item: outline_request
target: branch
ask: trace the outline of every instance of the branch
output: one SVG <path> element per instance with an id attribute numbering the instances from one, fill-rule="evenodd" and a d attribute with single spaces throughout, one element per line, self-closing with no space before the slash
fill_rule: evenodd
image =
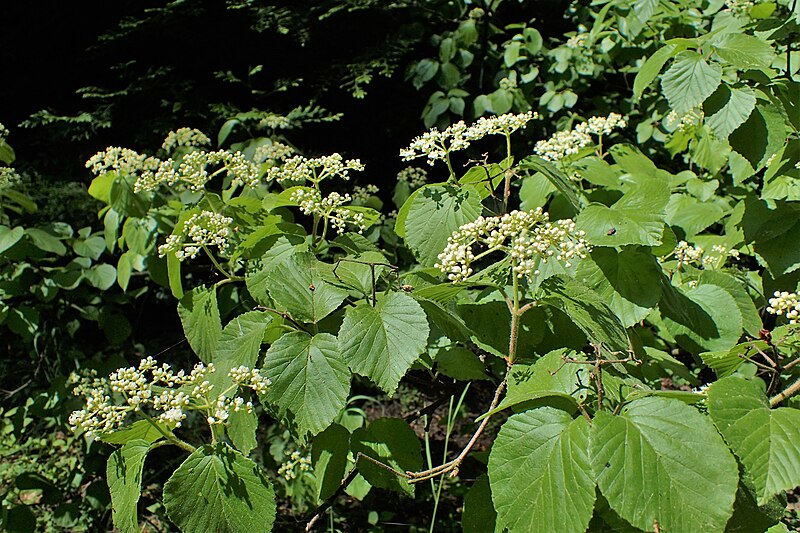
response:
<path id="1" fill-rule="evenodd" d="M 770 399 L 770 407 L 775 407 L 785 400 L 794 395 L 800 392 L 800 379 L 798 379 L 782 392 L 776 395 Z"/>

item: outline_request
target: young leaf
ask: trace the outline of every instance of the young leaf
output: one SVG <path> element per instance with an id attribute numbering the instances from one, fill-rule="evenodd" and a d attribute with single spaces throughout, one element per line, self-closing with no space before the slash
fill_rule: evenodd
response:
<path id="1" fill-rule="evenodd" d="M 222 332 L 221 322 L 217 303 L 216 290 L 213 286 L 209 288 L 198 287 L 185 294 L 178 304 L 178 311 L 187 341 L 191 347 L 202 361 L 207 362 L 211 361 L 217 347 L 217 342 Z"/>
<path id="2" fill-rule="evenodd" d="M 404 420 L 393 418 L 380 418 L 370 423 L 369 428 L 359 428 L 353 432 L 351 440 L 351 449 L 354 454 L 362 453 L 387 465 L 400 472 L 419 470 L 423 466 L 420 442 L 412 428 Z M 363 458 L 358 460 L 357 467 L 360 473 L 375 487 L 391 489 L 413 496 L 414 486 L 395 474 Z"/>
<path id="3" fill-rule="evenodd" d="M 171 476 L 164 486 L 164 502 L 169 518 L 185 533 L 205 533 L 211 531 L 222 533 L 257 533 L 270 531 L 276 515 L 275 495 L 271 485 L 265 474 L 256 464 L 222 442 L 214 447 L 206 445 L 192 453 Z"/>
<path id="4" fill-rule="evenodd" d="M 122 448 L 115 451 L 109 458 L 106 471 L 107 481 L 112 502 L 112 515 L 114 526 L 124 533 L 139 533 L 137 506 L 141 493 L 141 481 L 144 462 L 150 446 L 149 442 L 141 439 L 135 439 L 127 442 Z"/>
<path id="5" fill-rule="evenodd" d="M 380 294 L 374 308 L 365 300 L 360 301 L 354 307 L 348 308 L 339 333 L 339 348 L 353 372 L 363 375 L 371 379 L 382 389 L 388 393 L 393 394 L 399 382 L 413 362 L 417 359 L 426 346 L 429 328 L 423 309 L 412 297 L 402 293 Z"/>
<path id="6" fill-rule="evenodd" d="M 304 322 L 316 323 L 338 308 L 348 293 L 344 290 L 325 281 L 323 277 L 323 269 L 331 267 L 320 262 L 309 252 L 297 252 L 276 267 L 267 280 L 270 295 L 276 303 L 287 310 L 294 318 Z"/>
<path id="7" fill-rule="evenodd" d="M 766 503 L 773 495 L 800 485 L 800 411 L 786 407 L 771 409 L 762 388 L 755 383 L 736 376 L 731 376 L 715 382 L 708 390 L 708 401 L 709 413 L 754 482 L 759 505 Z"/>
<path id="8" fill-rule="evenodd" d="M 350 373 L 344 360 L 339 351 L 337 338 L 325 332 L 312 337 L 302 331 L 285 334 L 273 344 L 266 353 L 264 365 L 265 374 L 273 381 L 266 398 L 278 407 L 279 416 L 284 416 L 288 410 L 294 415 L 294 420 L 302 432 L 308 432 L 314 435 L 328 427 L 341 410 L 345 407 L 350 387 Z"/>
<path id="9" fill-rule="evenodd" d="M 588 455 L 590 424 L 583 418 L 574 419 L 568 413 L 551 407 L 542 407 L 511 416 L 502 427 L 489 455 L 488 471 L 492 496 L 499 523 L 511 533 L 549 533 L 556 531 L 567 533 L 583 533 L 590 521 L 595 500 L 595 484 Z"/>
<path id="10" fill-rule="evenodd" d="M 162 426 L 160 431 L 149 420 L 138 420 L 132 424 L 121 429 L 108 433 L 99 435 L 97 438 L 103 442 L 111 444 L 123 444 L 135 440 L 143 440 L 149 444 L 157 441 L 164 437 L 162 432 L 167 432 L 167 428 Z"/>
<path id="11" fill-rule="evenodd" d="M 633 401 L 617 416 L 601 411 L 595 417 L 591 432 L 591 458 L 598 485 L 613 510 L 633 525 L 651 532 L 656 521 L 662 531 L 693 533 L 699 531 L 722 531 L 731 515 L 738 482 L 738 471 L 736 462 L 709 419 L 680 401 L 653 397 Z"/>

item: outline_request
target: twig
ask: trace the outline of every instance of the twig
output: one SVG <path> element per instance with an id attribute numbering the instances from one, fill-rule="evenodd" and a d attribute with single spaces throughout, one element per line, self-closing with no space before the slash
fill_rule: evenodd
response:
<path id="1" fill-rule="evenodd" d="M 297 321 L 291 317 L 291 315 L 287 312 L 283 312 L 273 308 L 264 306 L 256 306 L 255 309 L 269 312 L 276 314 L 289 321 L 297 327 L 307 333 L 310 333 L 307 328 Z"/>
<path id="2" fill-rule="evenodd" d="M 770 399 L 770 406 L 775 407 L 785 400 L 794 395 L 800 391 L 800 379 L 798 379 L 782 392 L 776 395 Z"/>
<path id="3" fill-rule="evenodd" d="M 355 465 L 354 466 L 348 475 L 341 483 L 337 490 L 315 509 L 314 513 L 305 526 L 305 531 L 309 532 L 322 515 L 324 513 L 333 505 L 333 503 L 356 477 L 358 475 L 358 471 Z M 357 456 L 356 462 L 357 464 L 358 458 Z M 361 455 L 359 451 L 359 456 Z"/>

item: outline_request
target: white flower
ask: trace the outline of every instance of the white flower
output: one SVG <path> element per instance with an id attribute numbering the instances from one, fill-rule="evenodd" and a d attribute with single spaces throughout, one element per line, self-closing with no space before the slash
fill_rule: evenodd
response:
<path id="1" fill-rule="evenodd" d="M 290 197 L 291 201 L 298 203 L 301 210 L 304 214 L 326 219 L 340 233 L 345 231 L 347 225 L 357 226 L 357 230 L 360 234 L 368 227 L 363 214 L 343 205 L 352 201 L 352 197 L 348 194 L 341 194 L 334 191 L 323 199 L 319 190 L 308 188 L 303 188 L 295 190 Z"/>
<path id="2" fill-rule="evenodd" d="M 200 131 L 196 129 L 184 127 L 174 131 L 169 132 L 162 145 L 162 149 L 166 152 L 170 152 L 179 147 L 190 147 L 210 145 L 211 141 L 207 136 Z"/>
<path id="3" fill-rule="evenodd" d="M 164 244 L 158 248 L 160 258 L 169 253 L 174 253 L 179 260 L 196 257 L 204 246 L 217 246 L 223 252 L 227 251 L 229 244 L 230 229 L 233 219 L 211 211 L 204 211 L 191 216 L 183 225 L 179 231 L 169 236 Z"/>
<path id="4" fill-rule="evenodd" d="M 589 33 L 579 33 L 574 36 L 569 38 L 566 44 L 567 47 L 572 49 L 585 48 L 589 37 Z"/>
<path id="5" fill-rule="evenodd" d="M 359 159 L 344 160 L 339 153 L 334 154 L 317 158 L 306 158 L 302 156 L 295 156 L 285 160 L 281 166 L 268 169 L 266 177 L 267 181 L 277 181 L 281 183 L 292 181 L 318 183 L 326 178 L 339 177 L 346 181 L 350 179 L 349 170 L 364 171 L 364 166 Z"/>
<path id="6" fill-rule="evenodd" d="M 800 302 L 797 293 L 785 291 L 775 291 L 772 298 L 769 299 L 769 306 L 765 309 L 769 313 L 778 316 L 785 315 L 791 324 L 796 324 L 800 318 Z"/>
<path id="7" fill-rule="evenodd" d="M 156 171 L 160 162 L 157 158 L 149 157 L 126 148 L 116 147 L 109 147 L 104 150 L 95 154 L 86 162 L 85 166 L 98 176 L 107 172 L 112 171 L 122 174 L 129 174 L 134 175 L 144 171 Z"/>
<path id="8" fill-rule="evenodd" d="M 624 117 L 616 113 L 611 113 L 606 117 L 594 116 L 586 122 L 579 123 L 571 130 L 557 132 L 547 140 L 538 141 L 534 149 L 539 156 L 548 161 L 558 161 L 570 155 L 576 154 L 583 148 L 593 143 L 592 135 L 600 136 L 610 134 L 614 129 L 626 127 L 627 123 Z"/>
<path id="9" fill-rule="evenodd" d="M 273 141 L 270 143 L 264 144 L 258 147 L 255 151 L 253 158 L 256 163 L 261 163 L 267 161 L 275 162 L 284 160 L 293 154 L 294 150 L 292 147 L 277 141 Z"/>

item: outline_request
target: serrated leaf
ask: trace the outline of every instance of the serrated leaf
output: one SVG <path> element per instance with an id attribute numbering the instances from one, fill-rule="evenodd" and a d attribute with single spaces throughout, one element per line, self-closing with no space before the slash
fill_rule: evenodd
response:
<path id="1" fill-rule="evenodd" d="M 408 200 L 412 202 L 405 220 L 405 241 L 423 266 L 433 266 L 438 260 L 438 256 L 445 248 L 449 237 L 461 226 L 478 218 L 482 210 L 480 194 L 470 184 L 459 187 L 451 185 L 441 186 L 423 187 Z"/>
<path id="2" fill-rule="evenodd" d="M 149 444 L 157 441 L 163 438 L 163 433 L 169 430 L 165 427 L 161 426 L 161 431 L 148 420 L 139 420 L 128 426 L 112 432 L 98 435 L 97 439 L 110 444 L 125 444 L 130 441 L 137 440 L 143 440 Z"/>
<path id="3" fill-rule="evenodd" d="M 283 236 L 278 239 L 261 258 L 248 262 L 248 267 L 245 277 L 245 282 L 249 293 L 260 305 L 271 306 L 272 302 L 269 297 L 268 289 L 269 285 L 268 280 L 278 266 L 287 260 L 297 251 L 304 251 L 305 246 L 292 241 L 288 236 Z"/>
<path id="4" fill-rule="evenodd" d="M 401 293 L 378 295 L 376 307 L 372 307 L 367 301 L 362 300 L 353 307 L 347 309 L 339 334 L 339 348 L 353 372 L 368 377 L 387 393 L 393 394 L 400 380 L 425 348 L 429 331 L 429 326 L 423 309 L 412 297 Z"/>
<path id="5" fill-rule="evenodd" d="M 735 299 L 724 289 L 715 285 L 708 284 L 684 290 L 668 286 L 664 290 L 660 307 L 668 329 L 677 342 L 691 353 L 697 354 L 707 351 L 720 351 L 727 350 L 734 346 L 742 334 L 742 316 Z"/>
<path id="6" fill-rule="evenodd" d="M 597 248 L 591 252 L 590 257 L 580 263 L 575 277 L 596 292 L 618 316 L 625 327 L 630 327 L 644 319 L 657 304 L 661 296 L 661 270 L 651 254 L 640 249 L 626 248 L 619 252 L 610 248 Z"/>
<path id="7" fill-rule="evenodd" d="M 644 91 L 660 73 L 665 63 L 676 54 L 676 47 L 673 45 L 666 45 L 658 50 L 644 62 L 634 80 L 633 91 L 634 99 L 638 100 Z"/>
<path id="8" fill-rule="evenodd" d="M 773 495 L 800 485 L 800 411 L 786 407 L 771 409 L 762 388 L 755 383 L 736 376 L 732 376 L 716 381 L 708 390 L 708 406 L 710 415 L 754 482 L 759 505 L 766 503 Z"/>
<path id="9" fill-rule="evenodd" d="M 112 517 L 114 526 L 123 533 L 139 533 L 137 506 L 141 493 L 142 472 L 145 460 L 150 445 L 146 440 L 136 439 L 128 442 L 110 456 L 107 464 L 106 477 L 112 502 Z"/>
<path id="10" fill-rule="evenodd" d="M 337 492 L 344 477 L 348 463 L 348 456 L 350 449 L 350 432 L 344 427 L 338 424 L 333 424 L 319 434 L 313 439 L 311 456 L 314 467 L 314 474 L 317 481 L 317 489 L 316 496 L 319 501 L 323 501 Z"/>
<path id="11" fill-rule="evenodd" d="M 758 102 L 755 109 L 744 123 L 731 133 L 728 140 L 732 149 L 745 158 L 753 169 L 757 171 L 764 167 L 771 156 L 777 152 L 785 143 L 787 132 L 784 117 L 774 105 Z"/>
<path id="12" fill-rule="evenodd" d="M 421 444 L 414 431 L 405 421 L 395 418 L 380 418 L 371 422 L 367 428 L 359 428 L 354 431 L 351 438 L 351 449 L 354 454 L 361 453 L 379 461 L 401 472 L 419 470 L 422 466 Z M 358 470 L 370 484 L 376 487 L 395 490 L 410 495 L 414 495 L 414 486 L 395 474 L 365 459 L 359 459 L 357 463 Z"/>
<path id="13" fill-rule="evenodd" d="M 722 38 L 718 43 L 712 46 L 717 55 L 738 69 L 746 69 L 757 68 L 766 69 L 770 67 L 774 58 L 775 53 L 771 45 L 764 40 L 754 36 L 741 33 L 730 33 Z"/>
<path id="14" fill-rule="evenodd" d="M 211 361 L 217 347 L 217 342 L 222 332 L 222 327 L 218 308 L 215 288 L 212 286 L 208 288 L 197 287 L 183 296 L 178 305 L 178 311 L 183 327 L 185 336 L 191 347 L 201 360 L 207 363 Z"/>
<path id="15" fill-rule="evenodd" d="M 556 531 L 567 533 L 583 533 L 590 521 L 595 500 L 595 484 L 588 455 L 589 423 L 583 418 L 574 419 L 568 413 L 551 407 L 544 407 L 511 416 L 502 426 L 489 456 L 488 472 L 497 521 L 511 533 L 549 533 Z"/>
<path id="16" fill-rule="evenodd" d="M 763 325 L 761 318 L 752 299 L 748 294 L 745 288 L 747 283 L 738 279 L 728 273 L 716 270 L 707 270 L 702 272 L 698 280 L 698 286 L 708 284 L 719 286 L 725 290 L 733 297 L 736 302 L 742 317 L 743 330 L 754 338 L 758 338 Z"/>
<path id="17" fill-rule="evenodd" d="M 520 168 L 534 171 L 542 174 L 562 195 L 574 210 L 578 211 L 585 205 L 586 201 L 582 194 L 576 187 L 574 182 L 553 164 L 537 156 L 529 156 L 520 162 Z"/>
<path id="18" fill-rule="evenodd" d="M 595 417 L 591 432 L 591 458 L 598 485 L 613 510 L 633 525 L 650 532 L 656 522 L 663 531 L 694 533 L 698 531 L 722 531 L 731 515 L 738 482 L 738 470 L 736 462 L 709 419 L 682 402 L 654 397 L 634 400 L 624 408 L 618 417 L 601 410 Z"/>
<path id="19" fill-rule="evenodd" d="M 684 194 L 673 194 L 666 208 L 666 221 L 671 226 L 680 227 L 684 232 L 687 238 L 691 238 L 713 224 L 721 220 L 725 214 L 721 207 L 716 203 L 710 202 L 702 202 L 691 196 Z"/>
<path id="20" fill-rule="evenodd" d="M 723 84 L 704 102 L 703 106 L 706 117 L 705 122 L 709 125 L 716 136 L 721 139 L 727 139 L 730 134 L 745 122 L 755 108 L 756 98 L 752 90 L 748 88 L 731 88 L 727 85 Z"/>
<path id="21" fill-rule="evenodd" d="M 686 114 L 693 108 L 698 106 L 715 91 L 721 82 L 722 74 L 722 68 L 716 63 L 709 64 L 700 53 L 693 51 L 684 51 L 676 55 L 673 63 L 663 76 L 661 82 L 662 90 L 672 109 L 680 115 Z"/>
<path id="22" fill-rule="evenodd" d="M 287 310 L 295 319 L 305 322 L 316 323 L 338 308 L 347 296 L 347 291 L 333 285 L 324 279 L 324 269 L 330 272 L 331 266 L 321 263 L 309 252 L 296 252 L 275 268 L 268 277 L 267 281 L 270 295 L 276 303 Z"/>
<path id="23" fill-rule="evenodd" d="M 271 321 L 271 317 L 267 312 L 259 311 L 249 311 L 234 318 L 223 328 L 211 357 L 216 369 L 208 380 L 219 390 L 225 390 L 232 382 L 228 374 L 232 368 L 243 366 L 255 368 L 266 329 Z"/>
<path id="24" fill-rule="evenodd" d="M 219 533 L 254 533 L 270 531 L 276 515 L 275 495 L 271 485 L 264 472 L 253 462 L 223 443 L 214 447 L 207 445 L 197 449 L 176 470 L 164 486 L 164 502 L 169 518 L 185 533 L 205 533 L 212 531 Z"/>
<path id="25" fill-rule="evenodd" d="M 257 442 L 256 433 L 258 425 L 258 417 L 255 412 L 249 412 L 243 408 L 239 410 L 231 412 L 226 424 L 226 433 L 234 446 L 238 450 L 245 456 L 249 455 L 251 451 L 257 447 Z"/>
<path id="26" fill-rule="evenodd" d="M 285 334 L 272 345 L 265 355 L 264 370 L 273 382 L 266 397 L 270 402 L 278 406 L 278 414 L 283 417 L 289 410 L 294 416 L 294 421 L 302 432 L 308 432 L 314 435 L 327 428 L 346 405 L 350 386 L 350 373 L 344 360 L 339 351 L 337 338 L 327 333 L 318 334 L 312 337 L 302 331 Z"/>

